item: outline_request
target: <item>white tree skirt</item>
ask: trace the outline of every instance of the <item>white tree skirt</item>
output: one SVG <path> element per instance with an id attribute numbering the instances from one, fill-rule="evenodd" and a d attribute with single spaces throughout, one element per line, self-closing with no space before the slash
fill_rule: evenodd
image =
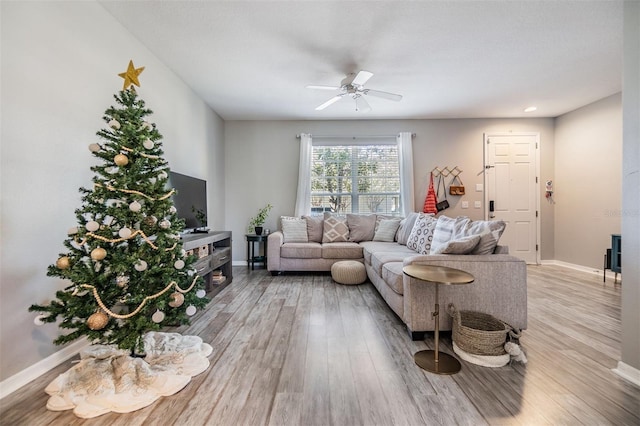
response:
<path id="1" fill-rule="evenodd" d="M 74 414 L 82 418 L 90 418 L 111 412 L 126 413 L 146 407 L 161 397 L 175 394 L 187 385 L 192 377 L 205 371 L 209 366 L 208 355 L 212 354 L 212 347 L 197 336 L 183 336 L 177 333 L 148 332 L 144 337 L 145 359 L 131 357 L 129 351 L 119 349 L 115 346 L 93 345 L 79 353 L 81 358 L 78 364 L 59 376 L 45 388 L 45 392 L 50 395 L 47 405 L 48 410 L 59 411 L 73 409 Z"/>

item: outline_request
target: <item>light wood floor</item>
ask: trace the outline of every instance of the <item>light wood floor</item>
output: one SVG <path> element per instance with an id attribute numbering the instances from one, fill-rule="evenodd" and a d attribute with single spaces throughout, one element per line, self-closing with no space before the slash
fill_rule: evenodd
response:
<path id="1" fill-rule="evenodd" d="M 371 284 L 356 286 L 335 285 L 327 274 L 271 276 L 265 271 L 234 267 L 234 282 L 215 298 L 184 334 L 197 334 L 212 345 L 211 367 L 176 395 L 162 399 L 150 407 L 128 414 L 109 414 L 90 420 L 77 419 L 71 412 L 49 412 L 45 407 L 47 396 L 42 390 L 54 377 L 70 367 L 68 362 L 0 401 L 0 423 L 4 425 L 206 425 L 454 425 L 510 424 L 535 425 L 640 425 L 640 390 L 612 373 L 620 357 L 620 285 L 596 276 L 552 266 L 529 267 L 529 327 L 520 339 L 530 361 L 527 365 L 517 364 L 496 369 L 484 368 L 463 362 L 463 370 L 455 376 L 440 376 L 426 373 L 413 363 L 412 353 L 432 346 L 432 335 L 423 342 L 411 342 L 401 321 L 390 311 Z M 451 352 L 449 336 L 444 335 L 445 350 Z"/>

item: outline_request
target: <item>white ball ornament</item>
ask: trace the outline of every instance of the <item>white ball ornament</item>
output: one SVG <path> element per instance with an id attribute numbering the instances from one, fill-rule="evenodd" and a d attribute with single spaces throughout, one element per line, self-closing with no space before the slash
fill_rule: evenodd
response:
<path id="1" fill-rule="evenodd" d="M 34 318 L 34 324 L 37 326 L 41 326 L 45 324 L 45 323 L 43 319 L 46 318 L 46 315 L 42 314 L 38 315 Z"/>
<path id="2" fill-rule="evenodd" d="M 160 323 L 164 320 L 165 316 L 165 315 L 162 311 L 158 310 L 152 315 L 152 321 L 155 323 Z"/>
<path id="3" fill-rule="evenodd" d="M 193 316 L 196 312 L 197 310 L 195 306 L 191 305 L 186 308 L 185 313 L 189 316 Z"/>
<path id="4" fill-rule="evenodd" d="M 165 229 L 166 229 L 170 228 L 171 224 L 172 223 L 168 220 L 164 219 L 159 223 L 160 228 Z"/>
<path id="5" fill-rule="evenodd" d="M 142 206 L 138 201 L 133 201 L 133 202 L 129 204 L 129 209 L 134 212 L 138 212 L 141 210 Z"/>
<path id="6" fill-rule="evenodd" d="M 166 179 L 168 176 L 166 172 L 163 171 L 158 174 L 158 178 L 162 179 Z"/>
<path id="7" fill-rule="evenodd" d="M 90 221 L 86 223 L 85 228 L 90 232 L 94 232 L 98 230 L 100 226 L 98 222 L 94 221 Z"/>
<path id="8" fill-rule="evenodd" d="M 108 122 L 109 127 L 113 128 L 111 129 L 116 129 L 116 130 L 120 129 L 121 125 L 120 124 L 117 120 L 113 119 Z"/>
<path id="9" fill-rule="evenodd" d="M 135 270 L 139 272 L 142 272 L 146 270 L 148 266 L 146 261 L 142 260 L 138 260 L 134 265 Z"/>
<path id="10" fill-rule="evenodd" d="M 143 143 L 143 145 L 145 148 L 150 150 L 151 149 L 154 147 L 154 142 L 152 140 L 148 139 L 146 139 Z"/>
<path id="11" fill-rule="evenodd" d="M 99 144 L 95 143 L 91 143 L 89 146 L 89 150 L 94 153 L 98 152 L 101 150 L 101 146 Z"/>
<path id="12" fill-rule="evenodd" d="M 207 292 L 203 289 L 201 289 L 196 292 L 196 296 L 199 298 L 201 298 L 205 297 L 206 293 Z"/>
<path id="13" fill-rule="evenodd" d="M 120 237 L 126 239 L 130 237 L 132 233 L 131 229 L 127 228 L 128 227 L 124 227 L 120 229 L 118 233 Z"/>
<path id="14" fill-rule="evenodd" d="M 78 233 L 79 232 L 78 227 L 71 227 L 67 232 L 68 235 L 74 235 Z"/>
<path id="15" fill-rule="evenodd" d="M 169 209 L 169 211 L 171 214 L 175 214 L 177 211 L 176 207 L 172 205 Z"/>
<path id="16" fill-rule="evenodd" d="M 183 269 L 185 265 L 185 263 L 184 261 L 180 259 L 181 260 L 176 260 L 174 263 L 174 267 L 179 270 Z"/>

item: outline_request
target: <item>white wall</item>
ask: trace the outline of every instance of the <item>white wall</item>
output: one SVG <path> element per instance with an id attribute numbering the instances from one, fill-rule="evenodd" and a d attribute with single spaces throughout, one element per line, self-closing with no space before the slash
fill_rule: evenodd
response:
<path id="1" fill-rule="evenodd" d="M 624 7 L 624 59 L 623 92 L 623 132 L 624 138 L 622 172 L 623 176 L 622 223 L 622 259 L 624 282 L 622 289 L 622 341 L 621 361 L 635 370 L 636 384 L 640 385 L 640 333 L 638 325 L 640 324 L 640 258 L 640 80 L 640 3 L 627 1 Z"/>
<path id="2" fill-rule="evenodd" d="M 226 159 L 228 166 L 225 180 L 229 183 L 225 203 L 227 226 L 234 234 L 234 260 L 238 262 L 246 260 L 246 246 L 244 236 L 248 220 L 263 205 L 271 203 L 274 207 L 264 227 L 277 230 L 279 216 L 293 214 L 297 187 L 299 156 L 299 141 L 295 136 L 302 132 L 320 135 L 395 135 L 402 130 L 417 133 L 413 141 L 415 200 L 416 210 L 422 210 L 428 182 L 429 172 L 436 166 L 457 166 L 464 171 L 461 176 L 467 188 L 467 194 L 462 197 L 449 196 L 450 208 L 446 215 L 466 215 L 474 219 L 482 219 L 483 209 L 473 209 L 474 201 L 483 201 L 482 192 L 475 192 L 475 183 L 483 183 L 483 177 L 477 175 L 483 168 L 483 132 L 540 132 L 541 146 L 541 176 L 553 179 L 553 164 L 554 138 L 553 119 L 452 119 L 448 120 L 380 120 L 308 121 L 226 121 L 225 131 Z M 542 229 L 541 237 L 542 259 L 553 259 L 553 210 L 543 205 L 541 215 Z M 469 201 L 470 209 L 461 209 L 461 199 Z"/>
<path id="3" fill-rule="evenodd" d="M 622 143 L 622 111 L 621 94 L 616 94 L 556 118 L 555 145 L 555 177 L 554 183 L 555 215 L 555 260 L 596 269 L 602 269 L 605 250 L 611 246 L 611 234 L 620 233 L 621 227 Z"/>
<path id="4" fill-rule="evenodd" d="M 101 118 L 105 110 L 114 103 L 113 94 L 121 90 L 123 81 L 117 74 L 126 70 L 129 59 L 133 59 L 136 66 L 145 66 L 138 93 L 154 113 L 151 117 L 164 137 L 165 156 L 174 170 L 208 179 L 210 204 L 215 212 L 210 224 L 223 229 L 226 217 L 215 201 L 224 199 L 224 123 L 187 86 L 114 20 L 99 4 L 92 2 L 1 2 L 1 9 L 2 101 L 1 158 L 1 227 L 0 340 L 0 381 L 5 379 L 59 350 L 51 343 L 60 331 L 55 325 L 33 326 L 34 314 L 26 311 L 30 304 L 48 301 L 65 284 L 58 279 L 46 277 L 46 269 L 64 249 L 63 244 L 67 229 L 75 224 L 74 209 L 80 206 L 79 186 L 90 186 L 94 161 L 87 148 L 89 143 L 99 141 L 95 134 L 104 124 Z"/>

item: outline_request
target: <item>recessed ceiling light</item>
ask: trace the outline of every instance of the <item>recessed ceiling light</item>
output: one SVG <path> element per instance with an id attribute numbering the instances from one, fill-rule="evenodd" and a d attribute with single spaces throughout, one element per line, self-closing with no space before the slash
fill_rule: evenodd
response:
<path id="1" fill-rule="evenodd" d="M 537 107 L 535 106 L 531 106 L 524 109 L 524 112 L 529 113 L 527 112 L 532 112 L 537 110 Z"/>

